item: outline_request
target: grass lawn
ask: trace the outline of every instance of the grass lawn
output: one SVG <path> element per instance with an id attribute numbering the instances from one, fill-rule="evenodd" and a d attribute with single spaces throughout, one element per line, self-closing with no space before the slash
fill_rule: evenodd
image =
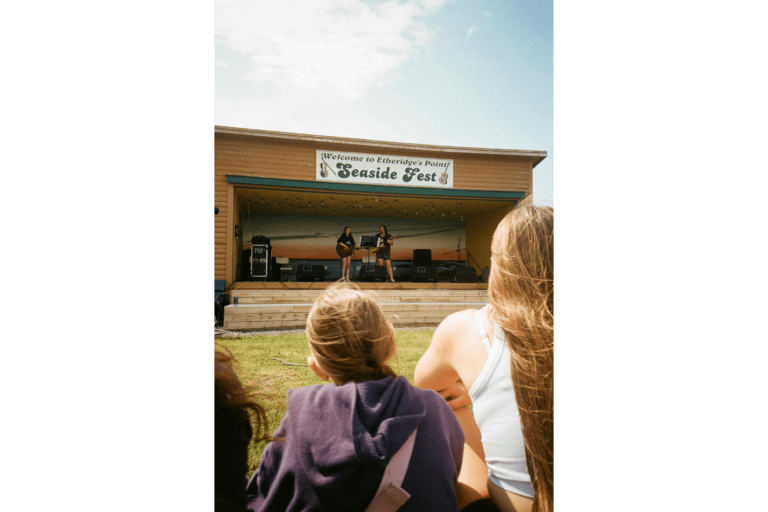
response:
<path id="1" fill-rule="evenodd" d="M 277 429 L 286 409 L 286 394 L 288 389 L 303 386 L 322 383 L 308 367 L 284 365 L 270 358 L 278 358 L 288 363 L 306 364 L 306 359 L 310 354 L 306 334 L 283 334 L 274 336 L 255 336 L 221 339 L 217 340 L 232 351 L 240 366 L 238 373 L 243 384 L 255 381 L 259 393 L 257 399 L 267 413 L 269 434 Z M 394 369 L 412 382 L 416 364 L 429 346 L 434 330 L 396 330 L 398 359 L 391 362 Z M 249 478 L 257 468 L 265 443 L 251 445 L 249 452 Z"/>

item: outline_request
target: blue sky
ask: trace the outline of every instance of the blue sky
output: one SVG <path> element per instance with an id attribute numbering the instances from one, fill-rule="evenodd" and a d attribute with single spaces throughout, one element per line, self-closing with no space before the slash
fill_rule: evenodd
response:
<path id="1" fill-rule="evenodd" d="M 547 151 L 548 157 L 534 169 L 534 195 L 537 203 L 553 204 L 553 60 L 552 1 L 527 0 L 402 0 L 380 1 L 344 0 L 259 2 L 231 0 L 217 0 L 215 7 L 215 125 L 416 143 Z"/>

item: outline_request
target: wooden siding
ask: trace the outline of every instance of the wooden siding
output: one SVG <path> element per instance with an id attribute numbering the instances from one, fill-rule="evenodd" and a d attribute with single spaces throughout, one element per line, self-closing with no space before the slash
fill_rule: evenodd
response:
<path id="1" fill-rule="evenodd" d="M 230 213 L 227 206 L 228 192 L 228 185 L 226 182 L 226 176 L 221 176 L 216 172 L 214 186 L 214 200 L 215 206 L 219 208 L 219 214 L 215 217 L 214 230 L 214 263 L 215 279 L 227 280 L 227 286 L 230 282 L 226 273 L 227 233 L 226 228 Z"/>
<path id="2" fill-rule="evenodd" d="M 526 158 L 490 155 L 438 154 L 422 151 L 392 151 L 388 149 L 327 143 L 322 145 L 300 141 L 277 140 L 224 134 L 215 134 L 215 158 L 216 174 L 226 178 L 226 174 L 282 179 L 315 181 L 316 149 L 326 149 L 335 151 L 366 152 L 386 155 L 449 158 L 454 160 L 454 188 L 468 190 L 529 191 L 531 162 Z"/>

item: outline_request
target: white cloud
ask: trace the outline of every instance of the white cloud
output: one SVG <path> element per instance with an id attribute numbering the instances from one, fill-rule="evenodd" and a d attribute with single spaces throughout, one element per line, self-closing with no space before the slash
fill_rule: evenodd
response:
<path id="1" fill-rule="evenodd" d="M 467 39 L 469 39 L 472 35 L 478 31 L 479 31 L 479 27 L 477 25 L 473 24 L 468 30 L 467 35 Z"/>
<path id="2" fill-rule="evenodd" d="M 491 12 L 489 11 L 484 11 L 484 15 L 487 16 L 491 16 Z"/>
<path id="3" fill-rule="evenodd" d="M 291 85 L 316 96 L 335 94 L 349 100 L 359 100 L 374 86 L 390 81 L 407 60 L 433 36 L 423 20 L 441 8 L 447 0 L 392 0 L 371 5 L 361 0 L 293 0 L 263 1 L 217 0 L 215 8 L 215 33 L 218 39 L 247 57 L 252 65 L 245 78 L 261 84 Z"/>

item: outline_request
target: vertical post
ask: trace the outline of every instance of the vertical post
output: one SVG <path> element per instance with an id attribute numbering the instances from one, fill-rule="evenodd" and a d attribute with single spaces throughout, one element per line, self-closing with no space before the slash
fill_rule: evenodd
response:
<path id="1" fill-rule="evenodd" d="M 226 287 L 228 287 L 234 282 L 232 261 L 233 257 L 234 233 L 234 216 L 233 212 L 234 194 L 234 186 L 228 182 L 227 187 L 226 236 L 226 261 L 225 265 Z"/>

